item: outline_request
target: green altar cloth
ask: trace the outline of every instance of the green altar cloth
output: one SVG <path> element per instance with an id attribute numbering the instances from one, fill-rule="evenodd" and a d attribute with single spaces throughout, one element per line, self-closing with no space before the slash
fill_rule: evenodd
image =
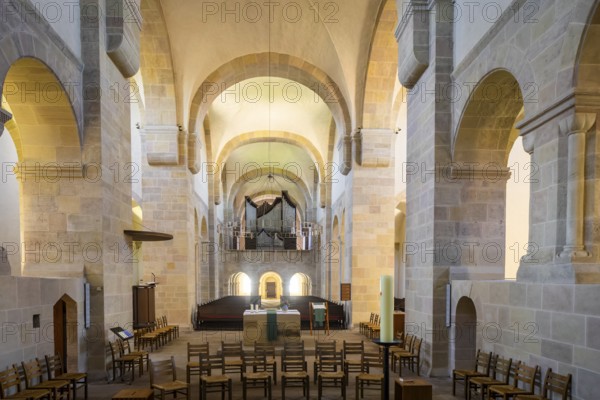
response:
<path id="1" fill-rule="evenodd" d="M 267 337 L 268 341 L 276 341 L 277 339 L 277 312 L 274 310 L 268 310 L 267 313 Z"/>

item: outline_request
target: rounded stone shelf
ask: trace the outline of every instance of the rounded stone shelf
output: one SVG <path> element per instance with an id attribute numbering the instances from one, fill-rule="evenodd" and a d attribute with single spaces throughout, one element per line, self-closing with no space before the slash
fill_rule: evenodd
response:
<path id="1" fill-rule="evenodd" d="M 124 230 L 124 234 L 130 236 L 133 241 L 164 241 L 173 239 L 173 235 L 165 233 L 149 231 L 128 230 Z"/>

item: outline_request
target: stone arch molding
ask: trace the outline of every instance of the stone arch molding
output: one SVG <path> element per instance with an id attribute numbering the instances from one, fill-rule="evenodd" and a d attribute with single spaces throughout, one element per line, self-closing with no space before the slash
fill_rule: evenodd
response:
<path id="1" fill-rule="evenodd" d="M 537 106 L 539 91 L 539 86 L 535 81 L 531 67 L 527 62 L 524 62 L 522 67 L 518 66 L 496 65 L 486 70 L 482 73 L 479 71 L 475 71 L 467 76 L 455 81 L 450 89 L 446 91 L 446 95 L 452 96 L 454 100 L 453 113 L 454 115 L 451 140 L 453 153 L 454 153 L 458 135 L 469 107 L 474 99 L 477 88 L 491 76 L 500 72 L 505 72 L 511 75 L 518 84 L 518 90 L 521 94 L 525 115 L 530 115 L 534 113 L 533 109 Z M 522 53 L 520 57 L 524 58 Z"/>
<path id="2" fill-rule="evenodd" d="M 263 76 L 271 76 L 289 79 L 302 84 L 316 92 L 327 104 L 339 129 L 346 133 L 351 132 L 351 122 L 350 115 L 346 100 L 336 82 L 323 71 L 317 67 L 301 59 L 290 55 L 275 53 L 261 53 L 259 54 L 250 54 L 236 58 L 218 68 L 205 79 L 198 89 L 192 101 L 190 112 L 189 132 L 197 132 L 199 128 L 198 123 L 204 120 L 210 105 L 223 91 L 235 84 L 247 79 Z"/>
<path id="3" fill-rule="evenodd" d="M 55 34 L 41 35 L 33 35 L 24 31 L 18 31 L 4 36 L 0 41 L 0 47 L 2 51 L 0 55 L 0 95 L 2 95 L 5 80 L 11 66 L 21 58 L 33 58 L 44 64 L 56 77 L 58 82 L 68 97 L 76 120 L 80 143 L 83 143 L 83 64 L 68 50 L 67 45 L 54 43 L 59 40 Z M 6 18 L 17 18 L 17 16 L 7 15 Z"/>
<path id="4" fill-rule="evenodd" d="M 313 161 L 318 165 L 320 179 L 323 179 L 325 166 L 323 158 L 315 146 L 307 139 L 300 135 L 288 132 L 278 131 L 256 131 L 242 134 L 237 136 L 226 143 L 218 154 L 216 163 L 219 167 L 226 161 L 233 151 L 240 147 L 250 144 L 265 142 L 273 142 L 284 143 L 294 145 L 304 149 L 311 157 Z"/>

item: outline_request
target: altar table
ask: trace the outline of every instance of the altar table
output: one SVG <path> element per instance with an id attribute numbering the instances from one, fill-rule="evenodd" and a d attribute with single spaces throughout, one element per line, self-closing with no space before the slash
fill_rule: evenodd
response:
<path id="1" fill-rule="evenodd" d="M 250 310 L 246 310 L 243 315 L 243 341 L 245 346 L 251 346 L 254 342 L 275 344 L 280 345 L 287 341 L 296 341 L 300 340 L 300 312 L 296 310 L 281 311 L 281 310 L 276 311 L 276 334 L 277 338 L 274 340 L 269 340 L 269 335 L 267 311 L 263 310 L 254 311 Z"/>

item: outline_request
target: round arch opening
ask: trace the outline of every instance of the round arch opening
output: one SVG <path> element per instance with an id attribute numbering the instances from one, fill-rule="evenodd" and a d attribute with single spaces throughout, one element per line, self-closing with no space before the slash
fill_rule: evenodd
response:
<path id="1" fill-rule="evenodd" d="M 259 295 L 261 299 L 268 300 L 279 300 L 283 292 L 283 283 L 282 279 L 280 275 L 274 272 L 267 272 L 260 277 L 259 284 Z"/>
<path id="2" fill-rule="evenodd" d="M 464 296 L 459 299 L 456 308 L 455 319 L 454 364 L 456 369 L 467 369 L 472 368 L 473 361 L 476 356 L 476 338 L 477 316 L 475 305 L 469 297 Z"/>
<path id="3" fill-rule="evenodd" d="M 290 287 L 289 285 L 290 296 L 308 296 L 312 294 L 312 281 L 309 276 L 303 273 L 295 273 L 290 279 Z"/>

